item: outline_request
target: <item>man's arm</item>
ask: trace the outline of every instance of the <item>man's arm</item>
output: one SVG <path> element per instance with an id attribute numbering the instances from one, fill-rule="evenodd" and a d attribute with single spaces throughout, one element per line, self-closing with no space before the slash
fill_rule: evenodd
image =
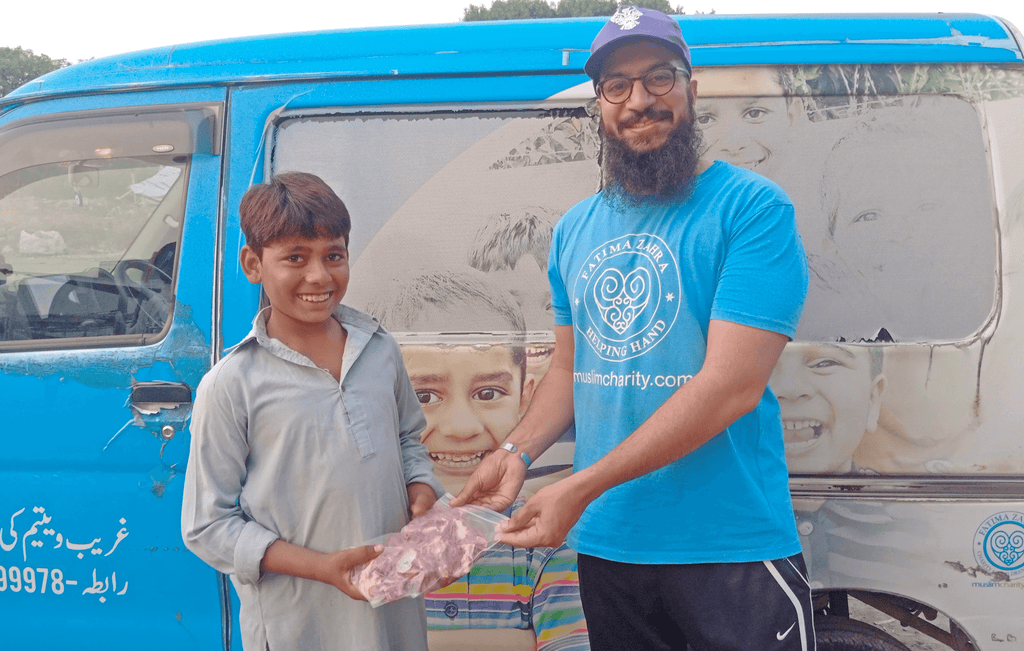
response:
<path id="1" fill-rule="evenodd" d="M 772 370 L 788 339 L 785 335 L 720 320 L 711 320 L 709 327 L 706 358 L 703 367 L 691 380 L 681 387 L 634 432 L 594 465 L 550 486 L 543 488 L 507 522 L 500 541 L 524 547 L 559 545 L 590 502 L 612 487 L 654 471 L 690 453 L 724 430 L 736 420 L 756 407 L 763 394 Z"/>
<path id="2" fill-rule="evenodd" d="M 573 380 L 574 340 L 573 325 L 555 326 L 555 346 L 549 367 L 533 396 L 528 411 L 506 439 L 535 460 L 557 440 L 573 422 Z M 457 497 L 452 500 L 451 505 L 458 506 L 470 502 L 475 502 L 498 511 L 506 509 L 517 497 L 525 480 L 526 466 L 518 454 L 513 455 L 504 450 L 497 450 L 484 459 Z"/>

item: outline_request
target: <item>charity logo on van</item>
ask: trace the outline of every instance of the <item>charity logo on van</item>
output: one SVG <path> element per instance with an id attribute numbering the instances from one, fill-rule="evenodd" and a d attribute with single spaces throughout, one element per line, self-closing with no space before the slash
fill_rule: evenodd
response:
<path id="1" fill-rule="evenodd" d="M 974 537 L 974 553 L 976 561 L 983 567 L 992 572 L 1003 572 L 1014 578 L 1024 574 L 1024 512 L 1005 511 L 993 515 L 986 519 L 977 530 Z"/>
<path id="2" fill-rule="evenodd" d="M 577 326 L 589 344 L 601 358 L 611 361 L 627 360 L 644 354 L 658 344 L 670 330 L 678 313 L 682 290 L 678 265 L 670 249 L 660 237 L 648 234 L 630 234 L 609 241 L 594 249 L 581 267 L 573 291 L 574 309 L 581 318 L 577 320 Z"/>

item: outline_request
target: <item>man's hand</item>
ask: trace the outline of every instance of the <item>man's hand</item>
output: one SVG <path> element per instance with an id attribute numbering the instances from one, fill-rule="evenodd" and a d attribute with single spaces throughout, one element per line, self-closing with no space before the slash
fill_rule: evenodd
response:
<path id="1" fill-rule="evenodd" d="M 494 451 L 482 460 L 480 465 L 457 496 L 451 500 L 451 506 L 456 507 L 472 502 L 500 512 L 508 508 L 519 494 L 525 480 L 526 464 L 520 456 L 502 449 Z"/>
<path id="2" fill-rule="evenodd" d="M 424 514 L 433 506 L 436 501 L 436 495 L 434 489 L 428 485 L 423 483 L 412 483 L 407 486 L 407 491 L 409 500 L 411 517 L 415 518 Z"/>
<path id="3" fill-rule="evenodd" d="M 559 547 L 564 541 L 569 531 L 579 519 L 590 500 L 582 498 L 573 476 L 541 489 L 520 508 L 508 521 L 503 523 L 497 541 L 521 547 Z"/>
<path id="4" fill-rule="evenodd" d="M 573 325 L 555 325 L 555 345 L 548 370 L 532 398 L 529 409 L 507 438 L 536 458 L 551 446 L 573 423 L 573 359 L 575 347 Z M 519 495 L 526 477 L 526 464 L 520 455 L 499 448 L 486 457 L 450 505 L 459 506 L 472 502 L 497 511 L 506 510 Z"/>
<path id="5" fill-rule="evenodd" d="M 367 601 L 367 599 L 351 581 L 351 575 L 352 569 L 379 556 L 383 549 L 383 545 L 371 546 L 367 545 L 324 555 L 322 568 L 319 580 L 334 586 L 351 598 L 356 600 Z"/>

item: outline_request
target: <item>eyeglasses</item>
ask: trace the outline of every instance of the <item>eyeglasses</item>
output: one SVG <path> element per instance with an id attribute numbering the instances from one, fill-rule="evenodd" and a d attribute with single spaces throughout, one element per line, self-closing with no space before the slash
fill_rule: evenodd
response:
<path id="1" fill-rule="evenodd" d="M 639 77 L 611 77 L 600 82 L 597 86 L 598 93 L 608 102 L 614 104 L 621 104 L 629 99 L 636 81 L 640 80 L 647 92 L 653 96 L 663 96 L 670 92 L 674 87 L 678 73 L 688 73 L 685 69 L 674 67 L 655 69 Z"/>

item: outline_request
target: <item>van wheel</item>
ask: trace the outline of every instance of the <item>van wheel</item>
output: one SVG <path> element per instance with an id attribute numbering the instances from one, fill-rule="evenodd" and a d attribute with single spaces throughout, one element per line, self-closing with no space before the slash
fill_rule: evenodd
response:
<path id="1" fill-rule="evenodd" d="M 895 638 L 881 630 L 864 622 L 843 617 L 831 616 L 818 616 L 814 620 L 817 651 L 910 651 L 908 647 Z"/>

